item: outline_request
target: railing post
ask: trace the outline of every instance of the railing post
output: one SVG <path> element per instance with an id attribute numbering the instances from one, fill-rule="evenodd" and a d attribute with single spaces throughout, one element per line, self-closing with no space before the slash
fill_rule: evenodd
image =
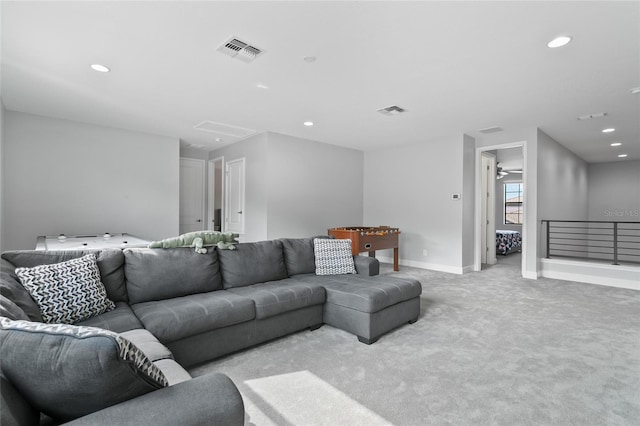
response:
<path id="1" fill-rule="evenodd" d="M 546 223 L 546 258 L 549 259 L 550 257 L 550 221 L 547 220 Z"/>
<path id="2" fill-rule="evenodd" d="M 618 236 L 617 232 L 618 228 L 618 222 L 613 222 L 613 265 L 618 265 Z"/>

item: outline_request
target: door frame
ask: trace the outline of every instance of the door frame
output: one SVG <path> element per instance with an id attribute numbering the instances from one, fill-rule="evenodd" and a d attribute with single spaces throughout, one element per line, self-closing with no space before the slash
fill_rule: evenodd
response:
<path id="1" fill-rule="evenodd" d="M 518 141 L 514 142 L 480 147 L 476 148 L 475 183 L 475 216 L 474 223 L 476 224 L 475 228 L 474 249 L 474 271 L 481 271 L 481 252 L 482 248 L 481 227 L 476 225 L 481 224 L 482 216 L 482 204 L 481 200 L 482 192 L 482 163 L 481 158 L 483 152 L 509 148 L 522 147 L 523 161 L 523 168 L 522 181 L 524 190 L 523 207 L 523 215 L 522 238 L 523 242 L 522 249 L 522 253 L 521 272 L 523 277 L 528 278 L 526 266 L 528 233 L 526 224 L 529 219 L 527 216 L 527 204 L 530 197 L 530 189 L 528 182 L 527 141 Z"/>
<path id="2" fill-rule="evenodd" d="M 182 161 L 185 160 L 195 163 L 199 164 L 202 168 L 202 192 L 200 196 L 202 201 L 201 221 L 201 230 L 204 230 L 204 222 L 206 215 L 207 202 L 205 202 L 206 198 L 206 172 L 205 174 L 206 166 L 206 161 L 203 159 L 199 159 L 187 157 L 180 157 L 180 166 L 182 166 Z M 179 229 L 180 227 L 180 221 L 181 215 L 179 211 Z M 181 185 L 181 183 L 178 184 Z"/>
<path id="3" fill-rule="evenodd" d="M 207 205 L 208 209 L 208 215 L 207 219 L 209 227 L 213 224 L 215 207 L 215 166 L 217 162 L 221 162 L 222 166 L 221 181 L 221 200 L 220 231 L 225 232 L 224 220 L 225 208 L 225 168 L 224 155 L 213 159 L 208 160 L 208 201 Z"/>

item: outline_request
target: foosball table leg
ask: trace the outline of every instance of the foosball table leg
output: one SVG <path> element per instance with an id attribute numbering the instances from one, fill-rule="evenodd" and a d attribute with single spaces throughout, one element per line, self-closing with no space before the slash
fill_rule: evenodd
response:
<path id="1" fill-rule="evenodd" d="M 399 251 L 397 246 L 395 249 L 394 247 L 394 271 L 399 271 Z"/>

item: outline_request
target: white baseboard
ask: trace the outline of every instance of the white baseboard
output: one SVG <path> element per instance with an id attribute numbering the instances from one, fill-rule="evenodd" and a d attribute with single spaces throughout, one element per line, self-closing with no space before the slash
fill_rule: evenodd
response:
<path id="1" fill-rule="evenodd" d="M 594 263 L 569 260 L 549 259 L 541 259 L 542 277 L 608 286 L 636 290 L 640 290 L 640 267 Z"/>
<path id="2" fill-rule="evenodd" d="M 431 270 L 456 274 L 462 274 L 473 271 L 473 265 L 469 266 L 461 267 L 456 267 L 448 265 L 443 265 L 404 259 L 399 259 L 399 265 L 414 267 Z M 379 261 L 385 263 L 393 263 L 393 257 L 377 256 L 376 257 Z"/>

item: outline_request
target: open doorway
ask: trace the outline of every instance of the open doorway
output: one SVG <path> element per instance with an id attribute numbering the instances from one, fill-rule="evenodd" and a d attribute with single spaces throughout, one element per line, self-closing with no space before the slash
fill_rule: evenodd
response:
<path id="1" fill-rule="evenodd" d="M 524 221 L 524 199 L 523 168 L 524 164 L 523 149 L 519 147 L 504 148 L 496 150 L 497 169 L 495 183 L 495 212 L 496 234 L 496 263 L 507 264 L 518 266 L 522 264 L 522 236 Z"/>
<path id="2" fill-rule="evenodd" d="M 478 148 L 476 154 L 476 223 L 480 225 L 476 227 L 474 271 L 479 271 L 493 264 L 509 264 L 525 272 L 524 224 L 526 219 L 524 213 L 526 175 L 524 170 L 526 145 L 521 142 L 516 143 Z"/>
<path id="3" fill-rule="evenodd" d="M 208 203 L 208 229 L 224 232 L 223 218 L 224 200 L 224 156 L 209 160 L 208 175 L 208 186 L 209 190 Z"/>

